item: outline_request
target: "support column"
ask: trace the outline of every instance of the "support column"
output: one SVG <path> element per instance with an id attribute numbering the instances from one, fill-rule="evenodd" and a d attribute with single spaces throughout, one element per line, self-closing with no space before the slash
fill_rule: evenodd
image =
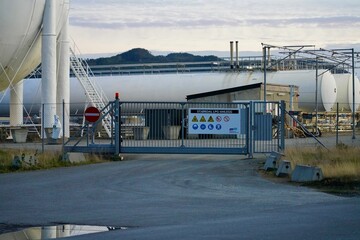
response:
<path id="1" fill-rule="evenodd" d="M 236 45 L 236 51 L 235 49 L 236 53 L 236 68 L 239 69 L 239 54 L 238 45 L 238 41 L 234 42 L 236 43 L 235 47 Z"/>
<path id="2" fill-rule="evenodd" d="M 70 75 L 70 57 L 69 50 L 70 46 L 68 30 L 69 22 L 68 16 L 64 25 L 61 30 L 58 44 L 57 48 L 58 64 L 58 74 L 57 85 L 56 102 L 58 103 L 56 112 L 59 117 L 63 129 L 63 133 L 66 138 L 70 138 L 70 130 L 69 126 L 70 120 Z M 69 1 L 65 1 L 66 6 L 66 10 L 69 11 Z M 64 102 L 64 110 L 62 104 L 58 104 Z"/>
<path id="3" fill-rule="evenodd" d="M 230 41 L 230 68 L 233 69 L 234 68 L 233 61 L 233 41 Z"/>
<path id="4" fill-rule="evenodd" d="M 10 126 L 13 127 L 18 126 L 23 124 L 23 81 L 19 81 L 16 85 L 11 87 L 10 90 Z"/>
<path id="5" fill-rule="evenodd" d="M 43 122 L 44 130 L 48 133 L 52 129 L 54 121 L 54 116 L 56 113 L 56 41 L 57 37 L 56 30 L 56 0 L 46 0 L 44 14 L 43 22 L 42 45 L 42 91 L 41 89 L 42 95 L 42 104 L 44 104 Z"/>

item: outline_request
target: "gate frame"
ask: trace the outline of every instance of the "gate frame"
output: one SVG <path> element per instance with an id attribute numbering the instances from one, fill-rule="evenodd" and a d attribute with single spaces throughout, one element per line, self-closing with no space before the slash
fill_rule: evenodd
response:
<path id="1" fill-rule="evenodd" d="M 84 136 L 77 140 L 73 146 L 68 145 L 73 139 L 69 138 L 67 142 L 63 144 L 63 150 L 64 154 L 68 152 L 101 153 L 114 154 L 117 156 L 124 153 L 147 153 L 151 154 L 155 153 L 164 154 L 232 154 L 247 155 L 251 158 L 253 158 L 254 153 L 269 153 L 273 151 L 256 151 L 255 132 L 256 128 L 255 123 L 255 104 L 265 104 L 264 111 L 266 113 L 266 104 L 271 103 L 277 104 L 277 142 L 276 147 L 278 152 L 283 152 L 285 149 L 285 101 L 276 102 L 250 101 L 227 103 L 208 102 L 204 103 L 197 102 L 192 104 L 242 104 L 246 105 L 247 113 L 247 128 L 245 132 L 245 147 L 241 148 L 236 148 L 186 147 L 184 146 L 185 132 L 185 124 L 182 120 L 181 127 L 181 138 L 182 142 L 181 146 L 175 147 L 136 147 L 122 146 L 121 125 L 121 108 L 123 103 L 136 103 L 134 102 L 121 102 L 117 96 L 114 101 L 110 102 L 105 108 L 111 105 L 110 109 L 106 112 L 102 109 L 103 114 L 102 115 L 97 122 L 94 122 L 91 129 L 87 123 L 82 129 L 87 129 L 85 136 Z M 101 123 L 106 114 L 111 114 L 112 118 L 114 134 L 110 140 L 110 144 L 96 144 L 94 138 L 96 126 Z M 185 120 L 185 110 L 184 105 L 190 102 L 156 102 L 159 103 L 172 103 L 181 104 L 182 108 L 181 118 Z M 81 140 L 83 140 L 86 135 L 86 144 L 85 146 L 80 144 Z M 143 103 L 152 103 L 150 102 L 140 102 Z M 275 141 L 273 137 L 271 141 Z"/>

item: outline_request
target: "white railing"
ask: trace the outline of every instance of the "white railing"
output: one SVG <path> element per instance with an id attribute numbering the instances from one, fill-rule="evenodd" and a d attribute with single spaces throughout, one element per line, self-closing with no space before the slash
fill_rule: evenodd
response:
<path id="1" fill-rule="evenodd" d="M 90 79 L 94 76 L 90 68 L 86 62 L 82 59 L 77 57 L 74 49 L 70 47 L 70 66 L 77 79 L 79 80 L 86 93 L 87 99 L 90 104 L 102 111 L 102 114 L 110 110 L 105 108 L 109 101 L 100 86 Z M 109 114 L 103 115 L 106 116 L 102 120 L 102 124 L 109 138 L 112 136 L 112 123 L 111 118 Z"/>

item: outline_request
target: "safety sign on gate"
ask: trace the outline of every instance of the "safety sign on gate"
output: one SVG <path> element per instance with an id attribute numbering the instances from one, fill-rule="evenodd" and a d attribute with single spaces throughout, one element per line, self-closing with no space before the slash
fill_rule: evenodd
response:
<path id="1" fill-rule="evenodd" d="M 188 120 L 189 124 L 188 133 L 191 134 L 240 134 L 240 109 L 219 109 L 197 108 L 190 108 L 188 111 Z"/>

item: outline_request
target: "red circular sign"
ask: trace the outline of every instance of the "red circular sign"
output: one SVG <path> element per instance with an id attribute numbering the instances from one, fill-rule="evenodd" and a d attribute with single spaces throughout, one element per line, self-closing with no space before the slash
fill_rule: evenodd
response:
<path id="1" fill-rule="evenodd" d="M 100 117 L 100 111 L 95 107 L 88 107 L 85 111 L 84 115 L 86 120 L 90 122 L 96 122 Z"/>

